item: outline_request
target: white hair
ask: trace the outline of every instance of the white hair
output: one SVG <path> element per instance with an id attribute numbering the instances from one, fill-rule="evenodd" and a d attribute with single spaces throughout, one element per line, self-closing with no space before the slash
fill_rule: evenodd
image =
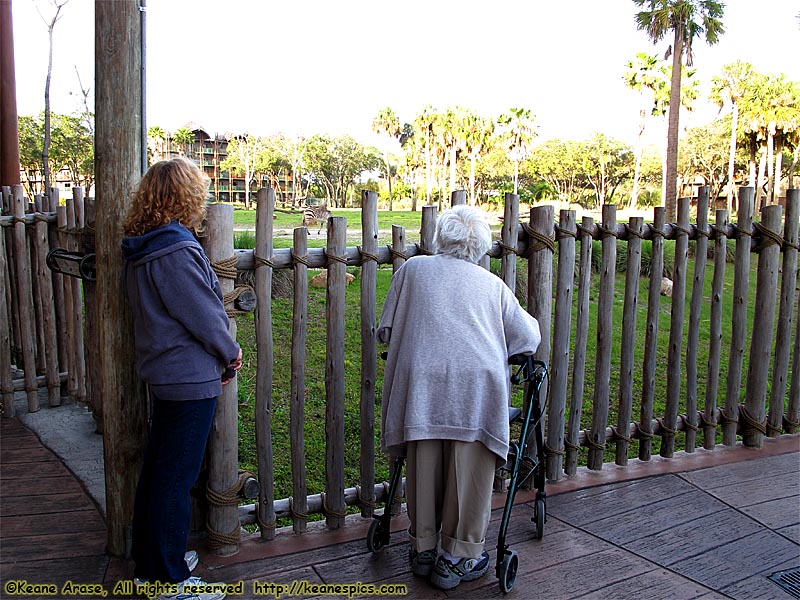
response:
<path id="1" fill-rule="evenodd" d="M 434 240 L 439 254 L 446 254 L 473 263 L 477 263 L 491 247 L 492 240 L 490 227 L 480 211 L 473 207 L 465 205 L 458 205 L 442 213 L 437 220 Z"/>

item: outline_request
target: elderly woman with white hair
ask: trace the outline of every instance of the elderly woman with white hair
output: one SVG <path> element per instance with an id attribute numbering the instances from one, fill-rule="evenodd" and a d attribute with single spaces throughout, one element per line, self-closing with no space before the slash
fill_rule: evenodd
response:
<path id="1" fill-rule="evenodd" d="M 412 257 L 394 274 L 379 322 L 378 340 L 389 344 L 385 369 L 382 402 L 382 449 L 392 455 L 407 454 L 406 490 L 411 542 L 411 566 L 413 574 L 426 577 L 437 587 L 450 590 L 462 582 L 476 579 L 488 572 L 489 556 L 483 549 L 491 511 L 492 488 L 495 469 L 506 462 L 509 440 L 508 403 L 510 382 L 507 364 L 509 356 L 536 352 L 541 338 L 537 321 L 523 309 L 503 280 L 476 264 L 491 247 L 491 230 L 480 212 L 470 206 L 457 206 L 439 216 L 435 236 L 437 255 Z"/>

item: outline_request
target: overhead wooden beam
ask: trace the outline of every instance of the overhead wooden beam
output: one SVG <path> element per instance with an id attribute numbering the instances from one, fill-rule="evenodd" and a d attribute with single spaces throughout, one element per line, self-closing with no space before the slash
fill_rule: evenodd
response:
<path id="1" fill-rule="evenodd" d="M 12 5 L 11 0 L 0 0 L 0 185 L 10 186 L 20 184 L 18 128 L 18 117 L 17 113 L 13 34 L 12 13 Z"/>

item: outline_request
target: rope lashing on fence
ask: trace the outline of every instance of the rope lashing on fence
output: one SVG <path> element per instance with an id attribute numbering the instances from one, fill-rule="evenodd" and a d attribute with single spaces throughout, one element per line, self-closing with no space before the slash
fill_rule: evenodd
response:
<path id="1" fill-rule="evenodd" d="M 581 224 L 576 224 L 577 230 L 580 234 L 580 237 L 586 237 L 593 238 L 594 233 L 592 229 L 585 227 Z"/>
<path id="2" fill-rule="evenodd" d="M 792 421 L 788 414 L 784 412 L 782 419 L 784 428 L 787 432 L 792 433 L 797 430 L 800 426 L 800 422 Z"/>
<path id="3" fill-rule="evenodd" d="M 633 229 L 626 223 L 624 226 L 627 235 L 627 239 L 636 238 L 640 239 L 644 239 L 644 235 L 641 231 Z"/>
<path id="4" fill-rule="evenodd" d="M 686 429 L 696 432 L 700 432 L 700 427 L 697 425 L 689 421 L 688 415 L 684 414 L 679 415 L 679 416 L 683 422 Z"/>
<path id="5" fill-rule="evenodd" d="M 651 430 L 642 428 L 640 423 L 636 422 L 635 425 L 635 432 L 633 437 L 636 439 L 645 440 L 652 440 L 655 436 Z"/>
<path id="6" fill-rule="evenodd" d="M 736 224 L 731 224 L 730 226 L 733 235 L 729 236 L 733 239 L 737 240 L 741 237 L 746 236 L 752 238 L 752 232 L 741 228 Z"/>
<path id="7" fill-rule="evenodd" d="M 669 426 L 665 424 L 663 418 L 657 418 L 656 420 L 660 428 L 659 435 L 674 435 L 677 433 L 677 429 L 670 428 Z"/>
<path id="8" fill-rule="evenodd" d="M 253 256 L 254 256 L 255 269 L 262 267 L 269 267 L 274 269 L 275 265 L 274 261 L 270 258 L 261 257 L 254 252 Z"/>
<path id="9" fill-rule="evenodd" d="M 34 223 L 40 222 L 44 222 L 46 223 L 50 222 L 50 219 L 43 213 L 34 213 L 33 218 Z"/>
<path id="10" fill-rule="evenodd" d="M 759 222 L 754 222 L 753 227 L 761 236 L 759 243 L 753 251 L 756 253 L 760 253 L 764 249 L 772 245 L 776 245 L 780 248 L 782 247 L 785 241 L 781 235 L 773 231 Z"/>
<path id="11" fill-rule="evenodd" d="M 723 425 L 734 424 L 738 424 L 738 418 L 730 416 L 726 414 L 724 409 L 720 411 L 720 420 L 719 424 Z"/>
<path id="12" fill-rule="evenodd" d="M 240 493 L 245 484 L 248 479 L 253 477 L 252 473 L 243 470 L 239 474 L 236 482 L 229 488 L 221 492 L 214 491 L 210 486 L 210 481 L 206 485 L 206 497 L 210 505 L 219 506 L 237 506 L 240 499 Z M 238 543 L 240 539 L 240 525 L 237 524 L 236 528 L 227 534 L 214 530 L 207 522 L 208 544 L 213 548 L 218 548 L 227 545 L 234 545 Z"/>
<path id="13" fill-rule="evenodd" d="M 497 242 L 502 251 L 502 256 L 506 256 L 510 254 L 517 254 L 517 249 L 508 245 L 501 241 Z"/>
<path id="14" fill-rule="evenodd" d="M 362 486 L 357 484 L 356 486 L 357 496 L 360 504 L 366 508 L 369 508 L 370 510 L 374 509 L 376 504 L 374 494 L 371 497 L 367 498 L 362 495 Z"/>
<path id="15" fill-rule="evenodd" d="M 565 449 L 571 451 L 578 451 L 580 448 L 580 444 L 574 443 L 567 439 L 565 439 L 564 442 Z"/>
<path id="16" fill-rule="evenodd" d="M 689 229 L 683 227 L 678 224 L 672 224 L 673 229 L 680 233 L 684 234 L 688 237 L 692 237 L 692 231 Z"/>
<path id="17" fill-rule="evenodd" d="M 405 260 L 408 258 L 406 253 L 402 251 L 395 250 L 392 245 L 388 244 L 386 245 L 391 255 L 393 260 L 399 258 Z"/>
<path id="18" fill-rule="evenodd" d="M 762 434 L 766 435 L 767 431 L 767 421 L 766 417 L 762 422 L 756 421 L 748 411 L 745 404 L 739 404 L 739 413 L 742 418 L 742 423 L 741 432 L 742 434 L 754 431 L 760 432 Z"/>
<path id="19" fill-rule="evenodd" d="M 235 255 L 217 262 L 210 262 L 212 269 L 219 278 L 231 279 L 235 280 L 237 276 L 237 257 Z M 250 312 L 234 308 L 229 308 L 229 305 L 233 303 L 243 292 L 248 291 L 254 292 L 253 288 L 249 286 L 238 286 L 233 289 L 235 290 L 223 295 L 223 302 L 225 305 L 225 310 L 228 317 L 232 317 L 238 314 L 244 314 Z M 256 268 L 263 265 L 258 264 L 259 260 L 265 261 L 266 259 L 258 257 L 254 254 L 254 259 L 256 262 Z M 275 266 L 271 264 L 268 266 Z"/>
<path id="20" fill-rule="evenodd" d="M 556 239 L 559 240 L 569 237 L 576 239 L 578 236 L 576 231 L 569 229 L 560 227 L 558 224 L 554 224 L 554 229 L 556 233 Z"/>
<path id="21" fill-rule="evenodd" d="M 632 439 L 627 433 L 622 433 L 618 427 L 612 425 L 611 429 L 615 440 L 620 441 L 630 444 Z"/>
<path id="22" fill-rule="evenodd" d="M 694 226 L 693 229 L 696 234 L 696 238 L 698 236 L 708 238 L 706 239 L 711 239 L 713 233 L 717 232 L 716 227 L 712 226 L 712 231 L 711 231 Z"/>
<path id="23" fill-rule="evenodd" d="M 368 252 L 364 250 L 361 246 L 357 246 L 357 250 L 361 257 L 361 261 L 362 265 L 368 261 L 374 261 L 375 263 L 379 263 L 379 257 L 376 255 Z"/>
<path id="24" fill-rule="evenodd" d="M 292 264 L 292 269 L 295 263 L 299 263 L 305 265 L 303 266 L 309 267 L 308 253 L 302 256 L 295 253 L 293 248 L 290 253 Z"/>
<path id="25" fill-rule="evenodd" d="M 556 456 L 564 456 L 566 453 L 565 449 L 559 449 L 549 446 L 545 441 L 544 446 L 544 454 L 547 456 L 553 455 Z"/>
<path id="26" fill-rule="evenodd" d="M 522 256 L 527 259 L 531 258 L 533 254 L 545 248 L 549 249 L 551 253 L 555 253 L 555 240 L 554 236 L 546 236 L 535 230 L 528 223 L 523 223 L 522 225 L 523 231 L 532 239 L 536 241 L 528 245 L 528 247 Z"/>
<path id="27" fill-rule="evenodd" d="M 436 252 L 420 245 L 421 244 L 416 244 L 417 248 L 417 253 L 421 255 L 432 256 L 436 254 Z"/>
<path id="28" fill-rule="evenodd" d="M 322 511 L 325 516 L 330 516 L 343 518 L 347 516 L 346 507 L 346 500 L 344 503 L 345 507 L 346 508 L 340 511 L 335 511 L 331 510 L 327 503 L 327 496 L 325 492 L 321 492 L 320 495 L 322 502 Z"/>
<path id="29" fill-rule="evenodd" d="M 649 228 L 651 240 L 657 237 L 661 237 L 662 239 L 666 237 L 666 235 L 663 229 L 656 229 L 653 225 L 648 223 L 647 226 Z"/>
<path id="30" fill-rule="evenodd" d="M 609 228 L 602 224 L 598 224 L 598 230 L 600 234 L 599 236 L 601 240 L 607 237 L 617 237 L 617 231 Z"/>
<path id="31" fill-rule="evenodd" d="M 699 413 L 699 423 L 702 428 L 716 428 L 717 422 L 715 418 L 709 418 L 703 413 Z"/>
<path id="32" fill-rule="evenodd" d="M 295 509 L 294 500 L 293 496 L 289 496 L 288 501 L 289 499 L 289 509 L 293 519 L 300 520 L 305 520 L 309 517 L 307 512 L 301 512 Z"/>
<path id="33" fill-rule="evenodd" d="M 605 442 L 602 444 L 593 439 L 591 430 L 585 429 L 584 431 L 586 444 L 589 448 L 601 451 L 605 451 Z"/>
<path id="34" fill-rule="evenodd" d="M 257 523 L 261 531 L 274 531 L 277 527 L 277 517 L 274 517 L 268 522 L 263 521 L 260 515 L 260 505 L 257 501 L 254 506 L 256 518 Z"/>
<path id="35" fill-rule="evenodd" d="M 341 256 L 334 255 L 328 253 L 327 249 L 323 249 L 323 254 L 326 258 L 326 267 L 330 267 L 333 263 L 338 262 L 347 265 L 348 259 L 347 255 Z"/>

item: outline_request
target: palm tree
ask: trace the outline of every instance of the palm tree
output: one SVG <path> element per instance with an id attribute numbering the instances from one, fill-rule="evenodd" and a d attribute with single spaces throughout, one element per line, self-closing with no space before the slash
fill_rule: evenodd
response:
<path id="1" fill-rule="evenodd" d="M 530 109 L 518 108 L 513 108 L 498 117 L 497 121 L 504 129 L 502 137 L 506 144 L 509 157 L 514 163 L 514 193 L 518 194 L 519 163 L 530 154 L 531 144 L 536 135 L 534 123 L 535 118 Z"/>
<path id="2" fill-rule="evenodd" d="M 189 157 L 191 156 L 190 150 L 195 138 L 194 134 L 190 129 L 183 127 L 176 130 L 173 137 L 174 142 L 178 144 L 180 153 Z"/>
<path id="3" fill-rule="evenodd" d="M 166 137 L 166 132 L 159 126 L 151 126 L 148 130 L 148 139 L 152 140 L 156 143 L 156 147 L 153 151 L 154 159 L 157 152 L 158 160 L 164 160 L 164 144 Z"/>
<path id="4" fill-rule="evenodd" d="M 721 110 L 726 102 L 730 102 L 732 115 L 726 197 L 728 211 L 732 214 L 735 189 L 734 180 L 734 168 L 737 139 L 740 101 L 751 84 L 754 73 L 753 66 L 749 63 L 739 61 L 723 66 L 721 75 L 712 78 L 712 87 L 710 99 L 718 104 Z"/>
<path id="5" fill-rule="evenodd" d="M 475 176 L 476 164 L 482 154 L 486 152 L 490 147 L 494 131 L 494 122 L 490 119 L 480 117 L 471 112 L 467 112 L 464 119 L 465 138 L 464 136 L 465 149 L 470 160 L 469 188 L 470 192 L 469 199 L 470 205 L 476 205 L 475 188 Z"/>
<path id="6" fill-rule="evenodd" d="M 657 114 L 658 108 L 655 104 L 661 90 L 665 87 L 666 83 L 660 75 L 657 56 L 639 52 L 633 60 L 628 61 L 623 79 L 628 87 L 639 93 L 641 99 L 639 129 L 634 151 L 635 157 L 635 166 L 633 183 L 630 200 L 629 207 L 633 207 L 637 203 L 639 182 L 640 177 L 643 146 L 643 134 L 645 130 L 648 104 L 652 104 L 651 114 Z M 648 103 L 645 99 L 647 89 L 651 92 L 652 102 Z"/>
<path id="7" fill-rule="evenodd" d="M 379 134 L 384 134 L 388 136 L 392 139 L 397 139 L 402 130 L 399 119 L 393 110 L 388 106 L 379 111 L 378 115 L 373 119 L 372 126 L 373 131 Z M 385 165 L 388 183 L 389 201 L 389 210 L 392 211 L 392 193 L 391 170 L 389 161 L 388 146 L 384 150 Z"/>
<path id="8" fill-rule="evenodd" d="M 665 58 L 672 56 L 672 72 L 670 92 L 670 106 L 676 107 L 680 106 L 681 96 L 682 60 L 685 54 L 687 67 L 693 64 L 692 45 L 694 38 L 702 34 L 709 45 L 714 45 L 725 31 L 721 20 L 724 13 L 724 4 L 715 0 L 632 0 L 636 5 L 646 9 L 636 13 L 635 20 L 638 30 L 644 30 L 653 43 L 658 43 L 669 31 L 673 31 L 673 43 L 668 50 Z M 676 199 L 679 120 L 680 110 L 669 110 L 668 122 L 665 196 L 664 201 Z"/>
<path id="9" fill-rule="evenodd" d="M 427 205 L 432 205 L 432 181 L 431 177 L 432 165 L 432 130 L 436 115 L 435 109 L 429 105 L 424 108 L 422 113 L 415 118 L 414 123 L 415 134 L 417 134 L 422 141 L 421 145 L 425 156 L 426 176 L 426 197 Z"/>

